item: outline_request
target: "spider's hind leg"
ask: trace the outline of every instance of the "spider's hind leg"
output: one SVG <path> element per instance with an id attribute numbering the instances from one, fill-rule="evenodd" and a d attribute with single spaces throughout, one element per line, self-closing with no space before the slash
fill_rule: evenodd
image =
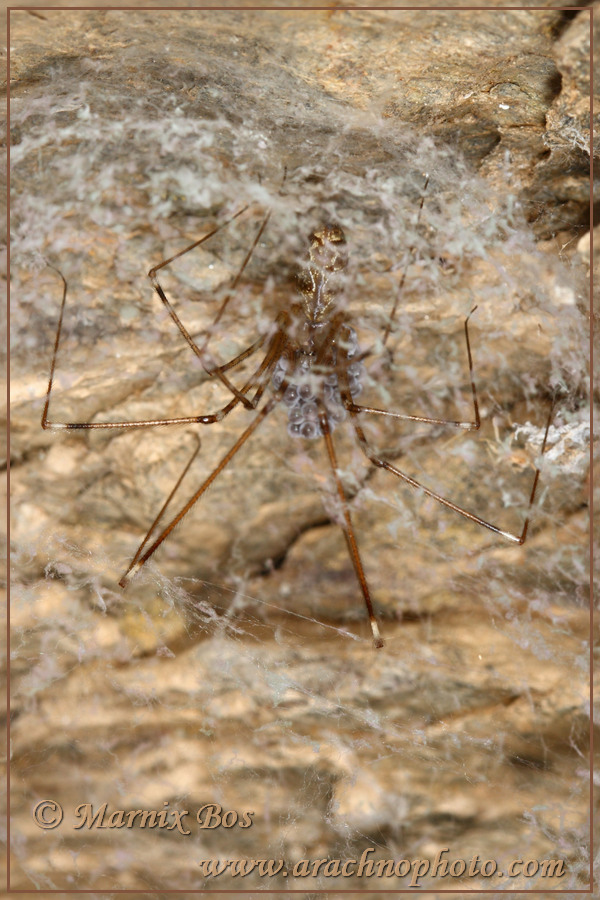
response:
<path id="1" fill-rule="evenodd" d="M 148 530 L 144 538 L 134 556 L 128 568 L 119 581 L 119 587 L 124 588 L 127 586 L 129 574 L 138 561 L 151 536 L 155 531 L 167 508 L 201 449 L 201 439 L 195 435 L 197 444 L 190 458 L 178 478 L 175 484 L 154 520 Z"/>
<path id="2" fill-rule="evenodd" d="M 282 385 L 258 412 L 242 434 L 204 481 L 199 488 L 154 540 L 148 549 L 145 549 L 157 525 L 194 458 L 199 448 L 195 452 L 151 527 L 142 541 L 127 570 L 122 577 L 119 583 L 122 588 L 126 587 L 132 576 L 136 574 L 161 545 L 183 518 L 200 499 L 220 473 L 224 470 L 260 424 L 279 402 L 287 386 L 285 380 Z M 258 401 L 266 388 L 268 380 L 277 361 L 285 351 L 286 337 L 283 331 L 278 330 L 273 336 L 269 347 L 262 363 L 243 390 L 246 391 L 250 385 L 258 384 L 254 400 Z M 233 406 L 236 402 L 234 397 L 229 403 Z"/>

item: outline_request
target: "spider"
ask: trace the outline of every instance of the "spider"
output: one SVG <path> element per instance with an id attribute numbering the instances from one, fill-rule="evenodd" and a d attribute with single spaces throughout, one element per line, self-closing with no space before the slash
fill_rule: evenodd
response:
<path id="1" fill-rule="evenodd" d="M 151 537 L 200 448 L 200 441 L 120 580 L 121 588 L 141 569 L 279 403 L 287 407 L 288 433 L 295 440 L 324 440 L 341 512 L 339 519 L 357 581 L 365 603 L 375 648 L 384 647 L 345 492 L 338 470 L 333 434 L 339 423 L 349 418 L 358 446 L 369 462 L 463 517 L 520 546 L 525 542 L 541 469 L 535 469 L 525 520 L 520 534 L 510 533 L 461 507 L 411 477 L 376 452 L 369 444 L 360 418 L 367 415 L 474 431 L 481 427 L 468 324 L 475 306 L 463 323 L 474 415 L 471 421 L 457 421 L 409 414 L 357 404 L 356 400 L 363 387 L 363 359 L 372 351 L 359 349 L 356 333 L 346 318 L 341 301 L 343 276 L 348 264 L 348 248 L 343 228 L 337 223 L 324 223 L 309 235 L 307 258 L 296 277 L 297 293 L 288 306 L 277 315 L 270 329 L 227 363 L 217 365 L 208 352 L 209 335 L 222 318 L 249 261 L 269 221 L 270 212 L 264 216 L 250 248 L 202 343 L 197 343 L 184 326 L 158 280 L 159 271 L 209 239 L 248 209 L 247 205 L 222 224 L 151 269 L 148 276 L 167 312 L 209 376 L 220 380 L 232 398 L 216 412 L 176 418 L 103 423 L 83 422 L 50 422 L 48 414 L 67 294 L 67 281 L 57 268 L 64 286 L 44 408 L 41 423 L 44 429 L 134 428 L 186 424 L 212 425 L 222 421 L 232 410 L 241 405 L 256 415 L 191 497 L 152 541 Z M 242 386 L 236 387 L 228 375 L 263 347 L 265 352 L 258 366 Z M 540 452 L 544 455 L 552 413 L 551 407 Z M 392 326 L 389 322 L 383 337 L 384 346 Z M 407 268 L 399 281 L 401 290 Z"/>

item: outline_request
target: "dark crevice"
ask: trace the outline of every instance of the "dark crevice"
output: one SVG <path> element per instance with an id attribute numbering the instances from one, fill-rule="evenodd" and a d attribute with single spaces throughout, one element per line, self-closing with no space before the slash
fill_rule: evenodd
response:
<path id="1" fill-rule="evenodd" d="M 508 762 L 515 766 L 529 769 L 544 770 L 549 768 L 548 763 L 544 760 L 538 758 L 515 755 L 508 757 Z"/>
<path id="2" fill-rule="evenodd" d="M 303 535 L 314 529 L 333 526 L 342 527 L 324 512 L 323 514 L 301 524 L 295 530 L 284 548 L 275 555 L 267 559 L 258 567 L 250 573 L 250 577 L 267 577 L 283 567 L 289 553 Z M 365 473 L 357 489 L 353 491 L 346 490 L 346 498 L 350 504 L 374 476 L 378 470 L 376 466 L 371 466 Z M 395 459 L 402 454 L 388 454 L 388 459 Z"/>
<path id="3" fill-rule="evenodd" d="M 499 698 L 493 702 L 469 707 L 463 707 L 458 709 L 445 712 L 431 717 L 427 723 L 428 727 L 434 726 L 454 720 L 460 720 L 475 715 L 488 714 L 501 707 L 505 708 L 512 705 L 521 698 L 521 694 L 517 693 L 512 693 Z"/>
<path id="4" fill-rule="evenodd" d="M 320 528 L 327 527 L 334 524 L 329 516 L 324 515 L 304 523 L 297 528 L 286 545 L 280 552 L 263 563 L 258 570 L 251 572 L 251 577 L 268 577 L 272 572 L 280 569 L 284 564 L 289 552 L 304 534 L 316 528 Z"/>
<path id="5" fill-rule="evenodd" d="M 33 459 L 42 453 L 45 455 L 50 449 L 50 445 L 45 446 L 37 445 L 30 448 L 26 448 L 23 452 L 10 456 L 10 466 L 11 470 L 16 470 L 17 468 L 27 464 Z M 0 470 L 6 470 L 8 466 L 5 459 L 0 466 Z"/>
<path id="6" fill-rule="evenodd" d="M 563 33 L 567 30 L 573 20 L 582 12 L 581 9 L 564 9 L 559 12 L 556 20 L 551 27 L 551 37 L 554 41 L 561 37 Z"/>
<path id="7" fill-rule="evenodd" d="M 547 104 L 549 107 L 552 103 L 561 92 L 562 88 L 563 78 L 562 73 L 557 69 L 555 69 L 550 75 L 548 79 L 548 91 L 550 96 L 547 99 Z"/>

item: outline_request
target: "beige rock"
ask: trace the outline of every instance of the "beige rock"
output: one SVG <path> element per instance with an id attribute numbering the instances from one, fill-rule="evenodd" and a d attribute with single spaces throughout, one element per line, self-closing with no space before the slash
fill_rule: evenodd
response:
<path id="1" fill-rule="evenodd" d="M 12 103 L 13 549 L 13 889 L 239 890 L 241 880 L 226 873 L 206 882 L 198 862 L 205 859 L 284 858 L 289 876 L 243 878 L 244 890 L 406 889 L 410 877 L 292 876 L 295 861 L 357 858 L 372 845 L 375 860 L 430 858 L 450 846 L 449 859 L 494 858 L 503 872 L 514 858 L 565 859 L 568 873 L 561 879 L 491 877 L 462 880 L 459 889 L 579 890 L 587 885 L 588 725 L 586 267 L 578 248 L 588 208 L 585 100 L 588 14 L 555 10 L 60 10 L 11 14 Z M 217 426 L 42 432 L 40 421 L 62 289 L 56 265 L 68 281 L 67 309 L 50 415 L 54 421 L 151 419 L 209 413 L 230 400 L 228 390 L 210 382 L 153 293 L 144 273 L 248 204 L 248 211 L 189 256 L 160 271 L 161 282 L 193 334 L 208 326 L 269 208 L 272 215 L 210 345 L 217 360 L 229 359 L 257 338 L 295 293 L 293 278 L 311 227 L 333 219 L 345 228 L 352 257 L 345 306 L 363 348 L 374 346 L 360 403 L 411 414 L 465 420 L 473 416 L 462 322 L 476 304 L 470 331 L 483 424 L 480 433 L 363 418 L 366 436 L 396 467 L 503 529 L 521 529 L 554 385 L 561 388 L 527 543 L 520 548 L 466 521 L 368 463 L 346 423 L 334 431 L 340 468 L 386 646 L 374 651 L 361 597 L 339 524 L 339 502 L 323 443 L 291 439 L 283 407 L 272 413 L 124 593 L 117 583 L 197 444 L 202 447 L 168 514 L 190 497 L 254 416 L 239 408 Z M 164 809 L 187 811 L 188 837 L 173 829 L 74 829 L 78 803 L 117 810 Z M 202 829 L 194 815 L 206 803 L 254 813 L 252 828 Z M 55 831 L 38 829 L 30 811 L 44 798 L 61 803 L 66 818 Z M 381 352 L 382 335 L 396 297 L 401 297 L 388 360 Z M 457 888 L 450 876 L 420 886 Z"/>

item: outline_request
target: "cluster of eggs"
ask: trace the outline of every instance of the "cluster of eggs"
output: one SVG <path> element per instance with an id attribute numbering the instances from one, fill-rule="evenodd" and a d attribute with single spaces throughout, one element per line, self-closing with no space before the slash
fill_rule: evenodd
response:
<path id="1" fill-rule="evenodd" d="M 282 400 L 288 409 L 288 433 L 293 437 L 312 439 L 322 436 L 323 432 L 319 416 L 318 396 L 324 405 L 330 432 L 339 424 L 346 419 L 347 413 L 342 401 L 337 373 L 330 371 L 321 373 L 314 370 L 309 356 L 302 354 L 293 369 L 288 375 L 289 359 L 281 357 L 276 364 L 272 378 L 272 386 L 278 391 L 284 380 L 289 378 Z M 344 363 L 348 386 L 352 399 L 358 396 L 362 390 L 361 377 L 365 371 L 361 362 L 355 361 L 348 364 Z M 345 359 L 352 359 L 358 351 L 358 343 L 355 331 L 348 329 L 348 338 L 344 345 Z"/>

